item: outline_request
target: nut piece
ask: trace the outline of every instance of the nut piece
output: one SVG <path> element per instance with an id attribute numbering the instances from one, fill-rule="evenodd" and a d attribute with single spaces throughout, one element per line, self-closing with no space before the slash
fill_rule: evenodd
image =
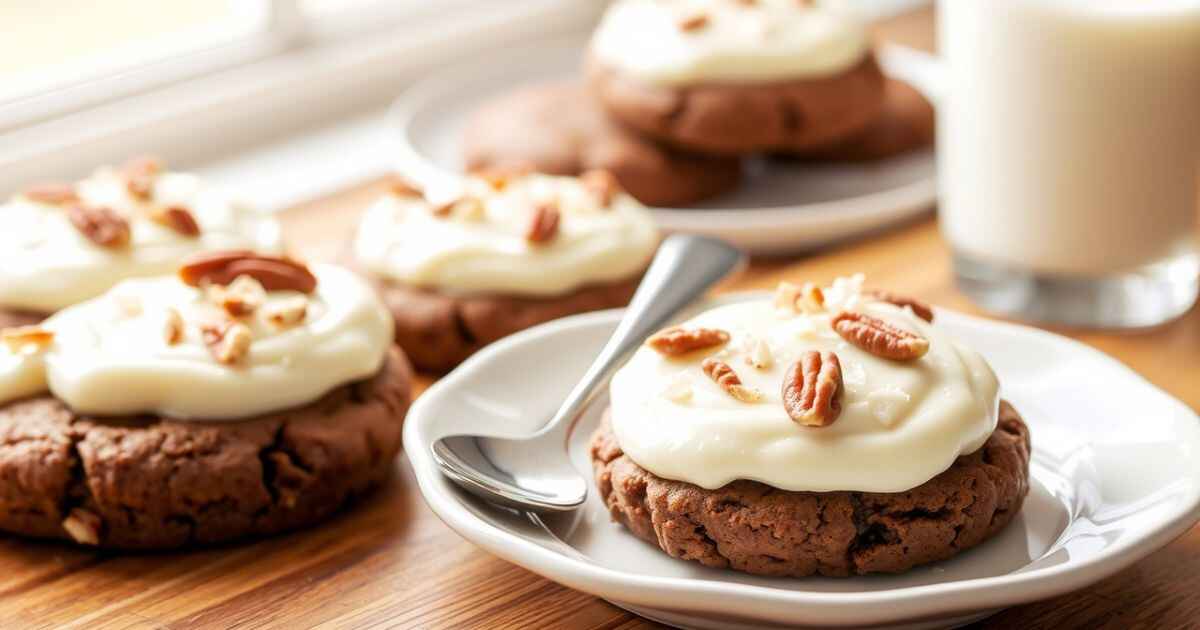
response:
<path id="1" fill-rule="evenodd" d="M 864 294 L 879 301 L 886 302 L 902 308 L 908 307 L 914 314 L 927 322 L 933 323 L 933 312 L 930 306 L 916 299 L 896 294 L 883 290 L 872 289 L 863 292 Z"/>
<path id="2" fill-rule="evenodd" d="M 406 180 L 398 180 L 391 183 L 391 190 L 392 194 L 403 197 L 411 197 L 420 198 L 424 196 L 423 190 L 415 184 Z"/>
<path id="3" fill-rule="evenodd" d="M 734 370 L 726 363 L 716 359 L 709 358 L 704 360 L 701 366 L 702 371 L 714 381 L 725 391 L 734 398 L 740 401 L 749 403 L 758 401 L 762 396 L 758 391 L 744 386 Z"/>
<path id="4" fill-rule="evenodd" d="M 165 168 L 163 163 L 160 159 L 153 157 L 140 157 L 127 162 L 120 168 L 120 174 L 125 180 L 127 191 L 138 200 L 147 201 L 151 199 L 156 178 Z"/>
<path id="5" fill-rule="evenodd" d="M 764 339 L 760 339 L 755 342 L 746 358 L 747 363 L 760 370 L 767 370 L 773 365 L 774 359 L 768 343 Z"/>
<path id="6" fill-rule="evenodd" d="M 200 235 L 201 229 L 193 214 L 186 208 L 175 206 L 155 208 L 148 216 L 151 220 L 172 230 L 185 237 L 196 237 Z"/>
<path id="7" fill-rule="evenodd" d="M 164 313 L 164 321 L 163 326 L 164 340 L 167 345 L 176 345 L 183 339 L 184 323 L 178 310 L 172 307 L 168 307 Z"/>
<path id="8" fill-rule="evenodd" d="M 473 196 L 463 196 L 430 207 L 430 213 L 439 218 L 450 218 L 454 217 L 476 222 L 485 216 L 485 208 L 482 200 Z"/>
<path id="9" fill-rule="evenodd" d="M 857 312 L 843 311 L 833 318 L 831 325 L 842 338 L 854 345 L 879 357 L 901 361 L 919 359 L 929 350 L 929 340 L 916 334 L 900 329 L 872 316 Z"/>
<path id="10" fill-rule="evenodd" d="M 298 325 L 306 319 L 308 300 L 302 296 L 297 297 L 270 304 L 262 309 L 264 319 L 277 328 L 288 328 Z"/>
<path id="11" fill-rule="evenodd" d="M 491 189 L 497 192 L 503 192 L 513 180 L 527 175 L 535 171 L 530 163 L 520 162 L 477 169 L 472 171 L 471 175 L 483 180 L 488 184 Z"/>
<path id="12" fill-rule="evenodd" d="M 248 275 L 242 275 L 235 278 L 233 282 L 226 286 L 213 284 L 207 287 L 207 296 L 210 301 L 224 309 L 232 317 L 243 317 L 251 314 L 265 302 L 266 292 L 263 286 L 259 281 Z"/>
<path id="13" fill-rule="evenodd" d="M 606 170 L 598 169 L 588 171 L 582 174 L 579 179 L 584 188 L 596 198 L 601 208 L 606 209 L 610 207 L 615 197 L 621 190 L 619 183 L 613 174 Z"/>
<path id="14" fill-rule="evenodd" d="M 67 206 L 66 214 L 69 220 L 75 228 L 87 238 L 97 245 L 109 248 L 120 248 L 128 245 L 131 235 L 129 223 L 126 219 L 109 208 L 79 204 Z"/>
<path id="15" fill-rule="evenodd" d="M 717 347 L 728 342 L 730 338 L 730 334 L 720 329 L 708 328 L 685 329 L 681 327 L 671 327 L 658 332 L 647 339 L 646 344 L 664 356 L 677 357 L 697 350 Z"/>
<path id="16" fill-rule="evenodd" d="M 228 322 L 221 324 L 206 324 L 201 327 L 202 336 L 204 341 L 213 357 L 222 364 L 231 365 L 240 361 L 248 354 L 252 340 L 252 333 L 246 325 L 238 322 Z"/>
<path id="17" fill-rule="evenodd" d="M 560 212 L 556 206 L 549 204 L 540 204 L 536 208 L 526 230 L 525 237 L 526 241 L 532 244 L 540 244 L 550 241 L 557 235 L 560 221 Z"/>
<path id="18" fill-rule="evenodd" d="M 709 24 L 710 20 L 709 16 L 705 13 L 696 13 L 681 19 L 678 23 L 679 29 L 685 32 L 693 32 L 704 28 Z"/>
<path id="19" fill-rule="evenodd" d="M 84 545 L 98 545 L 100 541 L 100 532 L 103 524 L 99 516 L 90 511 L 80 508 L 73 508 L 67 517 L 62 523 L 63 528 L 76 543 Z"/>
<path id="20" fill-rule="evenodd" d="M 825 307 L 825 300 L 824 293 L 820 287 L 814 283 L 808 281 L 802 285 L 798 285 L 784 281 L 777 286 L 775 297 L 775 307 L 781 309 L 796 313 L 805 313 L 809 314 L 822 312 Z"/>
<path id="21" fill-rule="evenodd" d="M 22 194 L 25 198 L 37 202 L 52 205 L 62 205 L 80 201 L 75 185 L 66 183 L 45 183 L 32 186 L 24 190 Z"/>
<path id="22" fill-rule="evenodd" d="M 831 425 L 838 417 L 842 409 L 839 397 L 844 385 L 838 356 L 832 352 L 806 351 L 799 360 L 790 366 L 785 376 L 782 387 L 782 398 L 785 409 L 792 420 L 803 426 L 820 427 Z"/>
<path id="23" fill-rule="evenodd" d="M 256 280 L 268 291 L 295 291 L 308 294 L 316 289 L 317 279 L 304 264 L 288 258 L 262 255 L 246 250 L 230 250 L 192 255 L 184 260 L 178 272 L 180 279 L 186 284 L 197 287 L 207 284 L 228 285 L 240 276 L 248 276 Z"/>
<path id="24" fill-rule="evenodd" d="M 54 332 L 37 325 L 0 329 L 0 340 L 12 354 L 21 355 L 31 355 L 36 354 L 46 349 L 54 342 Z"/>

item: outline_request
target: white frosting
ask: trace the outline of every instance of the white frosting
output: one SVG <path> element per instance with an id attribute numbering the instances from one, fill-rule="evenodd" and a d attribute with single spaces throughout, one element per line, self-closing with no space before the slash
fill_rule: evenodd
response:
<path id="1" fill-rule="evenodd" d="M 617 194 L 608 207 L 602 207 L 596 196 L 584 188 L 576 178 L 529 175 L 512 181 L 499 193 L 481 180 L 470 179 L 465 185 L 465 194 L 482 202 L 482 209 L 473 218 L 457 211 L 450 217 L 437 217 L 431 211 L 432 204 L 419 197 L 387 196 L 368 209 L 361 223 L 354 248 L 358 261 L 372 273 L 404 284 L 460 293 L 498 293 L 533 296 L 554 296 L 588 285 L 628 279 L 644 269 L 656 248 L 659 236 L 647 209 L 627 194 Z M 525 232 L 537 205 L 552 201 L 561 213 L 557 236 L 545 243 L 527 243 Z"/>
<path id="2" fill-rule="evenodd" d="M 106 168 L 80 183 L 77 190 L 83 202 L 112 209 L 130 220 L 131 238 L 128 247 L 106 248 L 91 242 L 70 223 L 63 207 L 35 202 L 19 195 L 0 207 L 5 222 L 0 234 L 0 307 L 48 313 L 102 294 L 123 279 L 171 274 L 181 258 L 198 251 L 228 249 L 253 249 L 262 252 L 278 252 L 281 243 L 278 222 L 203 186 L 196 175 L 166 172 L 156 179 L 150 204 L 184 207 L 191 212 L 202 230 L 198 237 L 188 237 L 148 219 L 141 203 L 129 194 L 121 177 Z"/>
<path id="3" fill-rule="evenodd" d="M 780 315 L 769 299 L 726 305 L 707 312 L 682 325 L 722 328 L 732 334 L 730 343 L 711 354 L 732 366 L 744 384 L 763 393 L 761 401 L 750 404 L 733 399 L 700 370 L 701 357 L 667 358 L 644 347 L 614 376 L 611 386 L 612 425 L 620 446 L 636 463 L 657 475 L 713 489 L 737 479 L 756 480 L 784 490 L 900 492 L 916 487 L 947 469 L 958 456 L 978 450 L 997 426 L 998 384 L 995 375 L 979 354 L 962 346 L 908 310 L 879 302 L 859 303 L 856 309 L 926 337 L 931 342 L 928 353 L 916 361 L 900 362 L 878 358 L 844 341 L 830 326 L 832 312 Z M 806 350 L 835 351 L 840 361 L 844 382 L 841 414 L 832 425 L 818 428 L 800 426 L 789 418 L 782 404 L 781 388 L 786 370 Z M 767 342 L 773 360 L 767 369 L 759 369 L 746 363 L 761 340 Z M 841 303 L 856 302 L 852 294 Z"/>
<path id="4" fill-rule="evenodd" d="M 249 417 L 310 403 L 337 386 L 372 376 L 381 368 L 392 340 L 393 320 L 370 286 L 352 273 L 339 267 L 318 265 L 312 269 L 318 280 L 316 291 L 307 297 L 307 317 L 297 326 L 281 328 L 265 321 L 266 313 L 274 303 L 298 299 L 299 293 L 280 291 L 267 293 L 265 305 L 254 314 L 240 319 L 252 332 L 253 340 L 246 358 L 232 365 L 219 364 L 203 341 L 199 324 L 224 318 L 216 305 L 201 291 L 170 277 L 127 280 L 102 296 L 62 310 L 42 325 L 56 334 L 52 345 L 40 353 L 14 354 L 0 346 L 0 404 L 47 390 L 79 413 L 110 416 L 156 414 L 179 419 L 223 420 Z M 185 324 L 180 342 L 169 344 L 164 333 L 167 309 L 175 308 Z"/>
<path id="5" fill-rule="evenodd" d="M 838 74 L 856 65 L 869 53 L 870 41 L 865 25 L 841 2 L 818 2 L 809 7 L 796 0 L 758 0 L 751 5 L 732 0 L 617 0 L 608 10 L 593 37 L 591 51 L 599 61 L 633 77 L 655 84 L 676 85 L 703 82 L 762 82 L 823 77 Z M 706 16 L 706 24 L 688 31 L 679 25 L 692 16 Z"/>

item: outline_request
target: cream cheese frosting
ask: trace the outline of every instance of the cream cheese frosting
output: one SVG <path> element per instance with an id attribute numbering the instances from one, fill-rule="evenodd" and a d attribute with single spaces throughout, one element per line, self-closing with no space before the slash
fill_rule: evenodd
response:
<path id="1" fill-rule="evenodd" d="M 618 192 L 607 203 L 577 178 L 533 174 L 515 177 L 500 188 L 481 179 L 469 178 L 460 189 L 430 201 L 419 195 L 391 194 L 367 209 L 358 231 L 354 247 L 357 260 L 367 270 L 390 281 L 452 293 L 484 293 L 542 297 L 560 295 L 585 286 L 629 279 L 644 269 L 657 246 L 659 236 L 647 209 L 627 194 Z M 526 235 L 537 208 L 549 205 L 560 213 L 555 236 L 544 242 L 530 242 Z M 438 208 L 447 208 L 439 217 Z M 458 198 L 459 204 L 446 205 Z"/>
<path id="2" fill-rule="evenodd" d="M 336 387 L 374 375 L 381 368 L 392 341 L 393 320 L 368 283 L 341 267 L 318 265 L 312 268 L 318 284 L 311 295 L 288 291 L 266 291 L 261 307 L 238 319 L 252 333 L 249 348 L 242 360 L 227 365 L 218 361 L 204 338 L 201 327 L 207 322 L 230 320 L 208 291 L 187 285 L 174 276 L 127 280 L 100 297 L 63 309 L 40 326 L 54 333 L 53 341 L 44 349 L 0 347 L 0 404 L 47 391 L 79 413 L 109 416 L 152 414 L 184 420 L 236 420 L 310 403 Z M 303 320 L 282 325 L 268 316 L 279 307 L 304 305 Z M 179 335 L 170 341 L 164 332 L 173 313 L 178 314 Z"/>
<path id="3" fill-rule="evenodd" d="M 866 26 L 844 3 L 835 1 L 805 3 L 794 0 L 618 0 L 609 7 L 591 41 L 591 51 L 597 60 L 628 75 L 653 84 L 678 85 L 711 82 L 749 83 L 824 77 L 844 72 L 863 60 L 871 48 Z"/>
<path id="4" fill-rule="evenodd" d="M 22 194 L 0 207 L 6 225 L 0 232 L 0 308 L 50 313 L 103 293 L 122 280 L 172 273 L 181 258 L 198 251 L 226 249 L 250 249 L 271 253 L 280 249 L 280 230 L 276 221 L 208 187 L 194 174 L 166 172 L 154 178 L 149 200 L 141 201 L 128 192 L 124 179 L 114 169 L 102 169 L 76 186 L 78 197 L 87 204 L 107 208 L 128 219 L 130 226 L 130 244 L 114 249 L 93 243 L 72 225 L 63 206 L 36 201 Z M 197 236 L 187 236 L 149 219 L 146 211 L 151 206 L 187 208 L 201 229 Z"/>
<path id="5" fill-rule="evenodd" d="M 865 297 L 858 289 L 861 279 L 843 279 L 825 290 L 825 307 L 806 312 L 777 309 L 770 298 L 730 304 L 710 310 L 681 325 L 685 328 L 708 327 L 727 331 L 732 337 L 720 350 L 672 359 L 643 346 L 614 377 L 611 384 L 612 428 L 624 452 L 642 467 L 659 476 L 713 489 L 738 479 L 756 480 L 784 490 L 898 492 L 912 489 L 947 469 L 958 456 L 978 450 L 997 426 L 998 380 L 984 359 L 908 309 Z M 825 427 L 801 426 L 791 420 L 782 403 L 782 384 L 786 370 L 807 350 L 833 351 L 839 359 L 844 382 L 839 419 Z M 831 326 L 831 318 L 843 309 L 853 309 L 929 339 L 929 350 L 919 359 L 903 362 L 880 358 L 845 341 Z M 745 386 L 761 394 L 755 403 L 742 402 L 729 395 L 701 371 L 700 362 L 710 356 L 725 362 L 735 370 Z"/>

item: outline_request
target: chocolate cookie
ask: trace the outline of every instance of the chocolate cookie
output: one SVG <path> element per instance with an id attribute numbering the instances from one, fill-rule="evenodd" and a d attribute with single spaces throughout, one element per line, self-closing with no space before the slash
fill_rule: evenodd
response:
<path id="1" fill-rule="evenodd" d="M 716 83 L 680 87 L 652 85 L 625 75 L 592 57 L 587 64 L 587 72 L 595 93 L 610 115 L 640 132 L 683 149 L 718 155 L 739 155 L 763 151 L 801 151 L 827 145 L 861 132 L 880 115 L 884 98 L 884 78 L 872 54 L 855 67 L 838 75 L 822 78 L 758 84 Z"/>
<path id="2" fill-rule="evenodd" d="M 48 316 L 28 311 L 12 310 L 0 308 L 0 329 L 6 328 L 23 326 L 36 324 L 44 320 Z"/>
<path id="3" fill-rule="evenodd" d="M 883 113 L 864 131 L 852 137 L 824 147 L 820 147 L 804 152 L 804 157 L 820 160 L 843 161 L 870 161 L 888 158 L 932 145 L 935 139 L 935 112 L 933 107 L 921 93 L 906 83 L 898 80 L 887 79 Z"/>
<path id="4" fill-rule="evenodd" d="M 738 159 L 697 155 L 672 149 L 638 135 L 611 120 L 582 85 L 572 82 L 555 82 L 519 88 L 484 104 L 471 118 L 464 136 L 464 155 L 468 170 L 525 167 L 548 174 L 577 175 L 589 170 L 600 169 L 610 171 L 628 193 L 647 205 L 660 206 L 688 205 L 720 194 L 735 187 L 740 179 L 741 167 Z"/>
<path id="5" fill-rule="evenodd" d="M 569 315 L 627 305 L 640 281 L 640 276 L 620 283 L 588 286 L 565 295 L 546 298 L 532 298 L 500 295 L 456 296 L 389 283 L 380 286 L 380 295 L 396 319 L 396 341 L 419 369 L 437 372 L 448 371 L 481 348 L 501 338 L 532 326 Z"/>
<path id="6" fill-rule="evenodd" d="M 770 576 L 846 576 L 879 572 L 895 574 L 926 563 L 947 559 L 988 539 L 1005 527 L 1019 510 L 1029 489 L 1030 439 L 1028 429 L 1012 406 L 1002 401 L 998 427 L 979 451 L 958 458 L 948 470 L 910 491 L 898 493 L 782 491 L 754 481 L 737 481 L 711 491 L 688 483 L 660 478 L 640 467 L 623 454 L 606 419 L 593 438 L 590 450 L 597 484 L 612 517 L 636 535 L 661 547 L 669 555 L 708 566 Z"/>
<path id="7" fill-rule="evenodd" d="M 246 537 L 272 534 L 314 524 L 389 477 L 400 445 L 402 421 L 411 401 L 411 368 L 404 356 L 393 348 L 377 377 L 335 389 L 314 404 L 245 421 L 191 422 L 152 417 L 98 418 L 77 415 L 55 398 L 44 396 L 0 406 L 0 529 L 23 536 L 70 540 L 103 548 L 158 549 L 222 542 Z"/>

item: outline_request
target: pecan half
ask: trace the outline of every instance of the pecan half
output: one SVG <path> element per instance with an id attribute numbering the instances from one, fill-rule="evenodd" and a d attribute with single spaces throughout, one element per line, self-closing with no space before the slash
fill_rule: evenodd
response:
<path id="1" fill-rule="evenodd" d="M 252 333 L 246 325 L 238 322 L 226 322 L 219 324 L 206 324 L 201 326 L 202 337 L 212 356 L 222 364 L 231 365 L 239 362 L 248 354 L 252 341 Z"/>
<path id="2" fill-rule="evenodd" d="M 579 179 L 584 188 L 596 198 L 601 208 L 606 209 L 610 207 L 616 195 L 621 192 L 621 188 L 615 176 L 607 170 L 598 169 L 588 171 L 582 174 Z"/>
<path id="3" fill-rule="evenodd" d="M 37 325 L 0 329 L 0 340 L 12 354 L 30 355 L 38 353 L 49 347 L 54 341 L 54 332 Z"/>
<path id="4" fill-rule="evenodd" d="M 724 362 L 713 358 L 707 358 L 701 365 L 702 371 L 720 386 L 724 391 L 737 400 L 744 402 L 756 402 L 761 398 L 761 394 L 757 391 L 743 385 L 733 368 Z"/>
<path id="5" fill-rule="evenodd" d="M 705 13 L 696 13 L 681 19 L 678 23 L 679 29 L 685 32 L 693 32 L 704 28 L 709 24 L 710 20 L 709 16 Z"/>
<path id="6" fill-rule="evenodd" d="M 133 197 L 143 201 L 149 200 L 152 196 L 155 181 L 165 168 L 163 162 L 157 158 L 148 156 L 133 159 L 127 162 L 121 167 L 120 172 L 125 181 L 127 190 Z"/>
<path id="7" fill-rule="evenodd" d="M 656 333 L 646 340 L 646 345 L 663 355 L 673 357 L 683 355 L 698 350 L 717 347 L 729 342 L 730 336 L 726 331 L 713 328 L 697 328 L 685 329 L 681 327 L 671 327 Z"/>
<path id="8" fill-rule="evenodd" d="M 149 218 L 153 221 L 170 229 L 183 236 L 190 237 L 196 237 L 200 235 L 201 229 L 193 214 L 186 208 L 175 206 L 157 208 L 149 213 Z"/>
<path id="9" fill-rule="evenodd" d="M 52 205 L 62 205 L 79 201 L 78 193 L 74 184 L 64 183 L 43 183 L 26 188 L 22 193 L 25 198 L 37 202 Z"/>
<path id="10" fill-rule="evenodd" d="M 883 290 L 872 289 L 863 292 L 864 294 L 879 301 L 886 302 L 902 308 L 908 307 L 916 315 L 927 322 L 932 323 L 934 315 L 930 306 L 916 299 L 896 294 Z"/>
<path id="11" fill-rule="evenodd" d="M 541 244 L 552 240 L 558 233 L 560 221 L 560 211 L 552 204 L 541 204 L 536 207 L 526 230 L 525 237 L 526 241 L 532 244 Z"/>
<path id="12" fill-rule="evenodd" d="M 88 510 L 74 507 L 63 521 L 62 526 L 72 540 L 79 544 L 88 545 L 98 545 L 100 541 L 100 535 L 103 523 L 99 516 Z"/>
<path id="13" fill-rule="evenodd" d="M 832 319 L 831 324 L 834 329 L 843 339 L 860 348 L 879 357 L 895 360 L 913 360 L 921 357 L 928 351 L 930 343 L 927 339 L 914 333 L 893 326 L 879 319 L 863 313 L 844 310 Z"/>
<path id="14" fill-rule="evenodd" d="M 317 279 L 304 264 L 289 258 L 260 255 L 247 250 L 230 250 L 192 255 L 184 260 L 178 272 L 180 278 L 185 284 L 198 287 L 205 284 L 230 285 L 238 276 L 246 275 L 256 280 L 268 291 L 297 291 L 303 293 L 311 293 L 316 289 Z"/>
<path id="15" fill-rule="evenodd" d="M 785 375 L 782 387 L 782 398 L 784 407 L 792 421 L 804 426 L 821 427 L 830 425 L 839 417 L 842 408 L 839 396 L 843 388 L 843 382 L 839 359 L 834 352 L 806 351 L 799 360 L 791 365 Z"/>
<path id="16" fill-rule="evenodd" d="M 108 208 L 83 204 L 75 204 L 67 207 L 66 212 L 68 219 L 77 230 L 95 244 L 103 247 L 116 249 L 128 245 L 131 237 L 130 225 L 127 219 Z"/>

